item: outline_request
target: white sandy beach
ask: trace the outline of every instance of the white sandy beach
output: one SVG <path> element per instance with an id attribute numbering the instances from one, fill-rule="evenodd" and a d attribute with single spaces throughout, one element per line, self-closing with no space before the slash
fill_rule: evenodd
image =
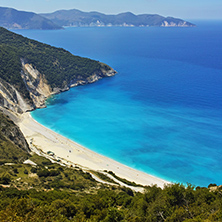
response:
<path id="1" fill-rule="evenodd" d="M 69 164 L 77 165 L 83 168 L 83 169 L 102 170 L 112 171 L 118 176 L 142 185 L 152 185 L 157 184 L 157 186 L 162 187 L 169 182 L 137 170 L 133 169 L 114 160 L 96 153 L 70 140 L 65 137 L 60 135 L 45 127 L 33 119 L 29 113 L 21 114 L 20 120 L 17 124 L 20 128 L 26 138 L 28 143 L 31 145 L 30 147 L 34 146 L 46 153 L 51 150 L 57 157 L 62 158 Z"/>

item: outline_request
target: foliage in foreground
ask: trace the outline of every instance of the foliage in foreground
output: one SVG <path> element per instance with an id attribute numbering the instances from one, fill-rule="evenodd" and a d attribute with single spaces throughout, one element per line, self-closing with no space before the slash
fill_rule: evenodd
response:
<path id="1" fill-rule="evenodd" d="M 20 190 L 25 190 L 34 189 L 38 191 L 48 191 L 54 189 L 60 189 L 68 191 L 75 192 L 79 191 L 86 192 L 92 191 L 98 189 L 99 187 L 96 181 L 92 177 L 89 173 L 81 171 L 81 169 L 72 167 L 73 168 L 64 167 L 52 162 L 45 158 L 35 154 L 29 159 L 38 165 L 37 166 L 33 166 L 29 164 L 13 163 L 0 165 L 0 184 L 7 185 L 14 187 Z"/>
<path id="2" fill-rule="evenodd" d="M 218 188 L 216 191 L 212 192 L 207 188 L 201 188 L 195 189 L 190 185 L 186 188 L 182 185 L 178 184 L 174 184 L 164 188 L 163 190 L 155 186 L 146 188 L 145 194 L 129 192 L 128 188 L 99 189 L 97 193 L 72 192 L 57 190 L 39 192 L 34 189 L 24 191 L 13 188 L 1 188 L 0 195 L 0 221 L 56 221 L 60 222 L 73 221 L 113 221 L 135 221 L 139 222 L 152 221 L 184 221 L 188 222 L 207 221 L 222 221 L 222 189 Z"/>

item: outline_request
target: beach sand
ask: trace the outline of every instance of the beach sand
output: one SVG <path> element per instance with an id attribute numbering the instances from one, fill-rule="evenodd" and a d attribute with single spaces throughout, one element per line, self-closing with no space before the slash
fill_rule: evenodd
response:
<path id="1" fill-rule="evenodd" d="M 164 185 L 169 183 L 169 182 L 137 170 L 133 169 L 114 160 L 96 153 L 88 149 L 45 127 L 36 121 L 31 117 L 30 113 L 24 113 L 19 117 L 19 121 L 17 121 L 17 125 L 19 126 L 25 137 L 30 146 L 31 147 L 35 147 L 41 150 L 45 153 L 49 151 L 53 152 L 56 156 L 58 160 L 60 158 L 65 160 L 66 164 L 76 165 L 84 169 L 89 170 L 104 171 L 102 170 L 112 171 L 118 176 L 142 185 L 153 185 L 155 184 L 163 189 Z"/>

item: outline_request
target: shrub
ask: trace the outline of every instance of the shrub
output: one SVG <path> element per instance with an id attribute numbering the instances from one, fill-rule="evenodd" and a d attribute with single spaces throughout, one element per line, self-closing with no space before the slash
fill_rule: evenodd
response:
<path id="1" fill-rule="evenodd" d="M 11 180 L 11 178 L 8 174 L 4 174 L 4 175 L 0 177 L 0 184 L 2 184 L 6 185 L 10 184 Z"/>

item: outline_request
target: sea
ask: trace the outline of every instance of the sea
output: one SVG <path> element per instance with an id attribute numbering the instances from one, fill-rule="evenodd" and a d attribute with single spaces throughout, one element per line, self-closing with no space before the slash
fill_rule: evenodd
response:
<path id="1" fill-rule="evenodd" d="M 68 27 L 63 30 L 15 30 L 15 32 L 27 37 L 58 47 L 63 48 L 76 55 L 93 59 L 106 63 L 112 67 L 118 72 L 115 76 L 105 78 L 95 83 L 83 86 L 79 86 L 47 99 L 47 108 L 34 110 L 31 114 L 33 118 L 45 126 L 62 135 L 100 154 L 107 156 L 133 168 L 164 179 L 168 181 L 199 186 L 207 186 L 211 183 L 222 184 L 222 21 L 203 21 L 192 21 L 198 26 L 194 27 Z"/>

